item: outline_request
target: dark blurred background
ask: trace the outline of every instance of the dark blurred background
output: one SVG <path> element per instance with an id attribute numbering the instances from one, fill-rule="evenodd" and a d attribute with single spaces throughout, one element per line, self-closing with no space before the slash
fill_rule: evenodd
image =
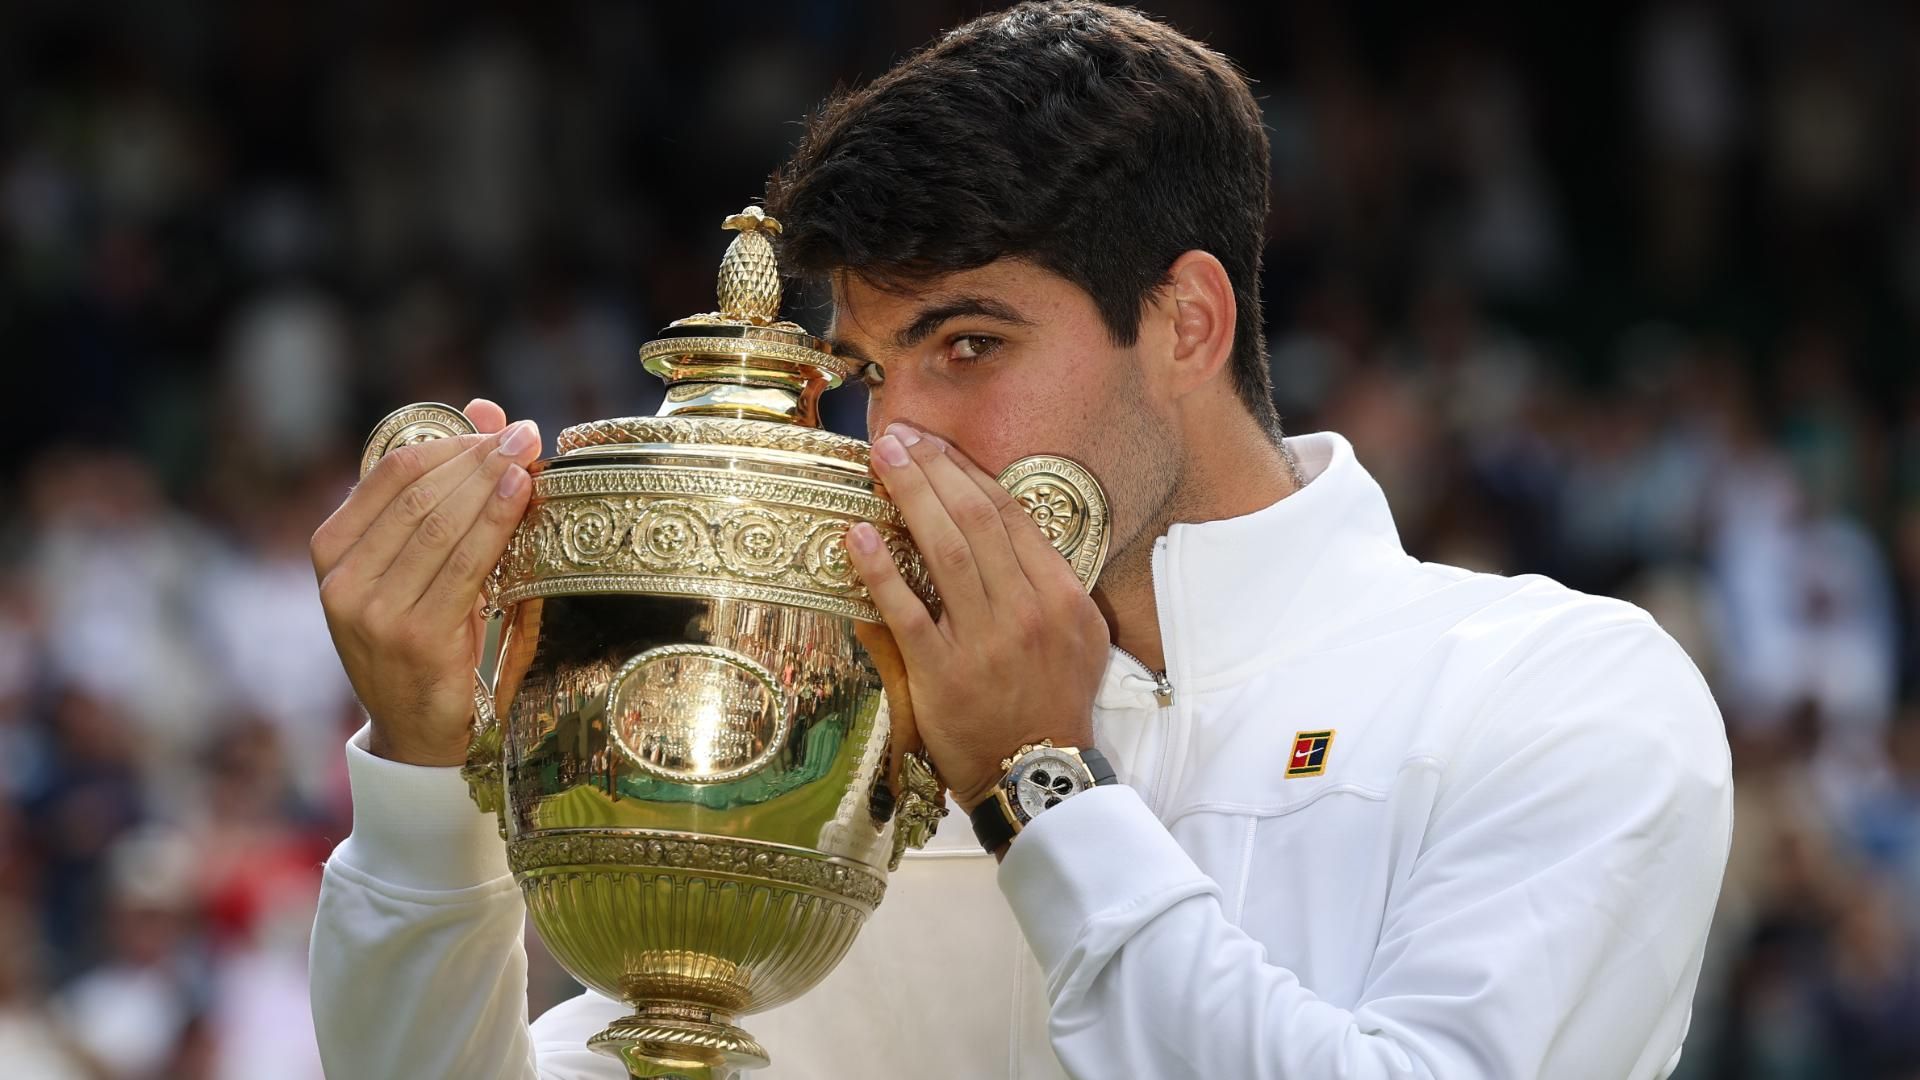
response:
<path id="1" fill-rule="evenodd" d="M 979 4 L 809 1 L 776 4 L 155 2 L 114 7 L 64 0 L 0 3 L 0 739 L 0 1063 L 19 1078 L 316 1078 L 303 958 L 321 857 L 349 826 L 340 744 L 359 720 L 318 611 L 305 540 L 348 487 L 362 433 L 396 404 L 487 395 L 544 426 L 653 410 L 659 390 L 631 358 L 653 329 L 711 305 L 722 217 L 754 199 L 799 132 L 797 120 L 838 83 L 868 78 Z M 1430 4 L 1165 2 L 1147 6 L 1239 60 L 1256 80 L 1273 136 L 1274 190 L 1265 292 L 1277 396 L 1290 431 L 1342 430 L 1388 489 L 1407 545 L 1417 556 L 1506 572 L 1537 571 L 1648 606 L 1712 679 L 1734 743 L 1740 824 L 1684 1066 L 1686 1078 L 1920 1078 L 1920 40 L 1920 11 L 1907 4 L 1756 0 L 1478 8 Z M 535 950 L 535 1010 L 573 990 Z M 861 431 L 860 390 L 835 393 L 834 425 Z"/>

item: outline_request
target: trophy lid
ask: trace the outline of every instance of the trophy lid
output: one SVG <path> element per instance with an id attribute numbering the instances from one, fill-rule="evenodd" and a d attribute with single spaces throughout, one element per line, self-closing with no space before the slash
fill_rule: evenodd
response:
<path id="1" fill-rule="evenodd" d="M 818 429 L 818 395 L 858 374 L 861 364 L 832 354 L 829 346 L 795 323 L 779 319 L 782 284 L 770 237 L 780 232 L 780 223 L 752 204 L 724 221 L 721 227 L 738 233 L 724 255 L 717 278 L 718 310 L 678 320 L 638 351 L 643 366 L 667 382 L 666 399 L 658 413 L 660 417 L 698 417 L 769 421 Z M 561 437 L 561 450 L 566 451 L 571 429 Z"/>

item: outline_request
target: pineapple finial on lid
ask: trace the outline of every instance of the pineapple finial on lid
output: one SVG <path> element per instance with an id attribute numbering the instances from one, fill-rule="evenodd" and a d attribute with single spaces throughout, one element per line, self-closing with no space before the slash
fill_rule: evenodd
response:
<path id="1" fill-rule="evenodd" d="M 777 321 L 782 295 L 782 286 L 769 235 L 781 232 L 780 221 L 767 215 L 759 205 L 751 205 L 724 220 L 722 227 L 740 233 L 730 244 L 720 266 L 717 289 L 721 316 L 766 325 Z"/>

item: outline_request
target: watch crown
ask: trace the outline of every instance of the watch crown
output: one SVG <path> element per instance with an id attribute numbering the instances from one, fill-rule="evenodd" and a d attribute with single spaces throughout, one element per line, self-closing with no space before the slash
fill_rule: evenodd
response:
<path id="1" fill-rule="evenodd" d="M 1015 751 L 1013 755 L 1003 758 L 1001 762 L 1001 772 L 1010 772 L 1018 759 L 1037 749 L 1044 748 L 1054 748 L 1050 738 L 1045 738 L 1036 743 L 1024 744 Z"/>

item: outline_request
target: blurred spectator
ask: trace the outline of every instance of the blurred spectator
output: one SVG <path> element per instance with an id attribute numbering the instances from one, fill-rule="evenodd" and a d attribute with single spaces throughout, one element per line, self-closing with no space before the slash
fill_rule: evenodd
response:
<path id="1" fill-rule="evenodd" d="M 98 1080 L 103 1074 L 94 1069 L 82 1050 L 73 1041 L 66 1028 L 49 1014 L 46 1004 L 46 985 L 40 970 L 43 949 L 31 926 L 31 919 L 18 907 L 10 903 L 0 907 L 0 1060 L 6 1061 L 12 1074 L 37 1080 Z"/>
<path id="2" fill-rule="evenodd" d="M 60 996 L 58 1010 L 71 1033 L 107 1076 L 120 1080 L 147 1080 L 175 1074 L 173 1067 L 191 1023 L 205 1005 L 206 956 L 192 945 L 195 853 L 182 836 L 155 825 L 125 835 L 107 852 L 105 891 L 109 901 L 105 919 L 106 953 L 99 963 L 76 977 Z"/>

